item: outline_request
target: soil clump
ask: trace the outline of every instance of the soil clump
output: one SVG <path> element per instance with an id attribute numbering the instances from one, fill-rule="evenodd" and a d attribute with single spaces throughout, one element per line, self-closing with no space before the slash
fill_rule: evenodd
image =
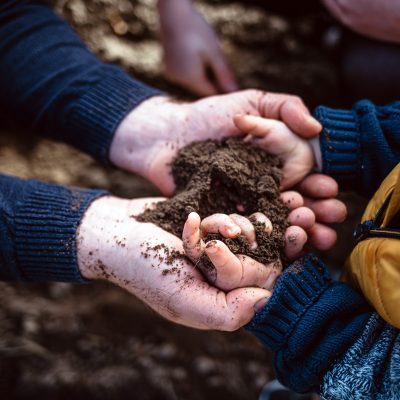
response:
<path id="1" fill-rule="evenodd" d="M 265 264 L 284 258 L 284 233 L 288 225 L 287 218 L 289 209 L 281 202 L 279 189 L 282 172 L 279 160 L 264 151 L 244 142 L 241 138 L 230 138 L 220 142 L 211 140 L 190 144 L 180 151 L 172 166 L 172 172 L 176 185 L 176 194 L 170 199 L 158 204 L 155 209 L 146 211 L 137 218 L 141 221 L 153 223 L 181 238 L 184 224 L 189 213 L 195 211 L 203 218 L 216 213 L 230 214 L 235 213 L 248 216 L 256 212 L 262 212 L 271 220 L 273 227 L 272 234 L 267 234 L 264 230 L 264 224 L 254 223 L 258 246 L 253 250 L 243 236 L 233 239 L 228 239 L 218 234 L 209 234 L 203 239 L 206 241 L 218 239 L 223 241 L 234 253 L 247 255 Z M 202 257 L 201 267 L 211 268 L 210 264 Z"/>

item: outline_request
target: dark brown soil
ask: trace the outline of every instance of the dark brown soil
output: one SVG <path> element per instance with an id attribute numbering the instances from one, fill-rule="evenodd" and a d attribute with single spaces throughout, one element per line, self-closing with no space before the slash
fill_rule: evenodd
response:
<path id="1" fill-rule="evenodd" d="M 218 239 L 224 241 L 235 254 L 245 254 L 262 263 L 274 262 L 283 257 L 284 241 L 284 234 L 287 224 L 288 208 L 281 202 L 279 189 L 281 176 L 280 164 L 278 159 L 243 141 L 243 138 L 230 138 L 220 143 L 210 140 L 191 144 L 180 151 L 172 167 L 173 176 L 176 184 L 176 194 L 173 198 L 158 204 L 155 209 L 147 211 L 138 218 L 142 221 L 155 223 L 180 238 L 185 221 L 190 212 L 195 211 L 203 218 L 216 213 L 232 214 L 236 213 L 248 216 L 256 212 L 263 212 L 271 221 L 274 228 L 272 234 L 265 233 L 263 224 L 255 224 L 256 236 L 258 245 L 256 249 L 252 249 L 244 237 L 240 236 L 235 239 L 227 239 L 219 234 L 210 234 L 206 236 L 205 241 Z M 205 261 L 197 265 L 208 269 L 213 267 Z"/>

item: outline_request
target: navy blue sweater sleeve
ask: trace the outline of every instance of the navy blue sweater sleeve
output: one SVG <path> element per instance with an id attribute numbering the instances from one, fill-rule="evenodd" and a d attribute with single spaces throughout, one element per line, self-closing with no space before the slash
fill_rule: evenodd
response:
<path id="1" fill-rule="evenodd" d="M 46 281 L 85 282 L 78 270 L 76 250 L 76 233 L 83 214 L 92 201 L 107 192 L 96 190 L 86 190 L 47 184 L 32 180 L 24 180 L 0 174 L 0 279 L 16 281 Z"/>
<path id="2" fill-rule="evenodd" d="M 125 115 L 142 101 L 159 92 L 131 78 L 118 67 L 102 63 L 89 51 L 69 26 L 54 14 L 52 10 L 42 1 L 26 0 L 5 0 L 0 3 L 0 115 L 3 121 L 8 120 L 21 127 L 32 129 L 51 138 L 62 140 L 73 145 L 103 161 L 108 161 L 108 153 L 114 132 Z"/>
<path id="3" fill-rule="evenodd" d="M 279 279 L 274 289 L 273 295 L 267 304 L 253 319 L 247 327 L 267 348 L 275 353 L 275 368 L 278 379 L 288 387 L 300 393 L 312 391 L 318 391 L 324 376 L 332 364 L 343 355 L 362 333 L 372 312 L 364 299 L 348 285 L 331 281 L 327 269 L 319 259 L 312 255 L 308 255 L 288 267 Z"/>
<path id="4" fill-rule="evenodd" d="M 316 118 L 321 122 L 323 129 L 320 138 L 320 142 L 323 165 L 323 172 L 337 179 L 343 187 L 361 190 L 365 194 L 369 195 L 373 193 L 388 174 L 400 160 L 400 102 L 395 102 L 386 106 L 377 106 L 366 100 L 362 100 L 354 105 L 351 110 L 340 110 L 319 106 L 315 111 Z"/>

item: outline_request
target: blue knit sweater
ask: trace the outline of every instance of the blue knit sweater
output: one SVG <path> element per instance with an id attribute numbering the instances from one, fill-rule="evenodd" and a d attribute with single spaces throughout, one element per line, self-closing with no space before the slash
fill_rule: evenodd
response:
<path id="1" fill-rule="evenodd" d="M 0 5 L 0 114 L 2 123 L 22 127 L 71 144 L 104 162 L 108 162 L 108 151 L 115 129 L 126 114 L 142 101 L 158 92 L 131 78 L 119 68 L 102 63 L 90 53 L 71 29 L 42 2 L 30 0 L 4 0 Z M 298 391 L 318 390 L 318 386 L 327 399 L 347 399 L 398 398 L 399 373 L 397 367 L 399 343 L 397 331 L 387 326 L 369 309 L 361 296 L 344 284 L 331 281 L 322 263 L 314 256 L 307 256 L 290 267 L 279 280 L 270 302 L 254 319 L 248 327 L 269 348 L 275 352 L 277 374 L 284 383 Z M 83 282 L 77 266 L 75 237 L 77 226 L 91 201 L 105 193 L 101 191 L 67 188 L 0 175 L 0 278 L 4 280 Z M 321 107 L 315 112 L 325 128 L 321 138 L 324 170 L 343 183 L 354 185 L 366 191 L 372 191 L 399 159 L 399 102 L 383 108 L 367 102 L 361 102 L 351 111 L 339 111 Z"/>

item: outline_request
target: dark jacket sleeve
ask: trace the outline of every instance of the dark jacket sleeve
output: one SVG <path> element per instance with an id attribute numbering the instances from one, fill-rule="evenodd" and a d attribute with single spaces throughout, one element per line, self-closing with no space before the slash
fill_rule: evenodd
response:
<path id="1" fill-rule="evenodd" d="M 85 282 L 79 272 L 76 251 L 76 232 L 84 212 L 93 200 L 108 193 L 102 191 L 71 188 L 48 184 L 32 180 L 24 180 L 0 174 L 0 279 L 15 281 L 46 281 Z"/>
<path id="2" fill-rule="evenodd" d="M 395 102 L 386 106 L 377 106 L 366 100 L 362 100 L 354 105 L 351 110 L 341 110 L 319 106 L 315 111 L 315 116 L 321 122 L 323 129 L 320 138 L 323 167 L 323 172 L 338 180 L 342 187 L 360 191 L 367 195 L 371 195 L 396 164 L 400 162 L 400 102 Z"/>
<path id="3" fill-rule="evenodd" d="M 125 115 L 141 102 L 159 92 L 133 79 L 118 67 L 106 64 L 98 60 L 85 46 L 79 38 L 65 22 L 55 15 L 45 2 L 30 0 L 5 0 L 0 3 L 0 116 L 3 122 L 8 121 L 19 127 L 28 128 L 52 138 L 61 140 L 73 145 L 103 161 L 108 161 L 108 153 L 114 132 Z"/>
<path id="4" fill-rule="evenodd" d="M 318 391 L 324 376 L 332 364 L 343 356 L 350 347 L 361 335 L 372 312 L 364 299 L 348 285 L 338 282 L 332 282 L 325 266 L 318 258 L 312 255 L 308 255 L 288 267 L 279 279 L 274 289 L 273 295 L 265 307 L 254 318 L 247 327 L 269 350 L 275 353 L 275 368 L 278 379 L 291 389 L 301 393 L 313 391 Z"/>

